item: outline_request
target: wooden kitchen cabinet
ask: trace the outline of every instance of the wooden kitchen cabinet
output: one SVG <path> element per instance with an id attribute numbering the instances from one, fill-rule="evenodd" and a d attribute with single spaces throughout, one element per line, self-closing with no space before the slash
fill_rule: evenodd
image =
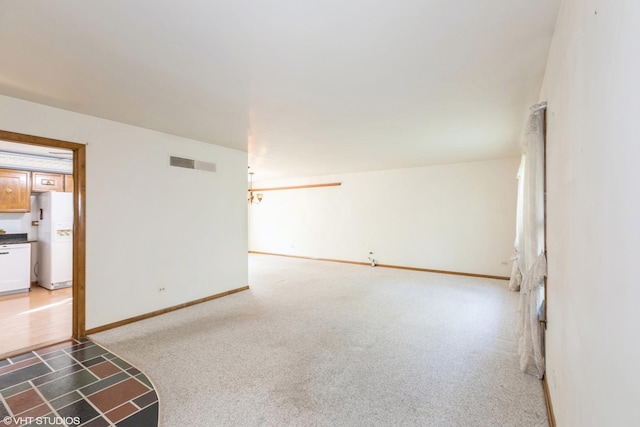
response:
<path id="1" fill-rule="evenodd" d="M 31 211 L 31 173 L 26 171 L 21 171 L 0 169 L 0 212 L 7 213 L 23 213 Z"/>
<path id="2" fill-rule="evenodd" d="M 65 175 L 64 178 L 64 192 L 73 192 L 74 188 L 73 180 L 73 176 L 71 175 Z"/>
<path id="3" fill-rule="evenodd" d="M 49 173 L 37 172 L 32 172 L 32 192 L 39 192 L 56 191 L 60 192 L 64 191 L 64 175 L 62 174 Z"/>

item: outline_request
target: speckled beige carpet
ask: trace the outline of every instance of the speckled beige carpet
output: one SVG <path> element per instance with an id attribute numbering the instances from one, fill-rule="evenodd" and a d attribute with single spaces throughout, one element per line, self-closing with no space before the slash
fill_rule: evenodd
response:
<path id="1" fill-rule="evenodd" d="M 472 278 L 261 255 L 250 255 L 250 290 L 95 335 L 91 338 L 135 364 L 153 379 L 160 397 L 162 426 L 548 426 L 541 382 L 519 371 L 514 334 L 518 294 L 509 292 L 505 281 Z"/>

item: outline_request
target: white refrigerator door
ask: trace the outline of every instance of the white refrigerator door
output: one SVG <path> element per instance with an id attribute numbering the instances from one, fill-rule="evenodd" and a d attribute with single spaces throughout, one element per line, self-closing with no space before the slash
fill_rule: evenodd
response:
<path id="1" fill-rule="evenodd" d="M 51 207 L 52 219 L 54 222 L 58 221 L 62 221 L 73 222 L 73 193 L 61 192 L 50 192 L 51 196 Z"/>
<path id="2" fill-rule="evenodd" d="M 51 283 L 63 286 L 68 286 L 65 282 L 70 282 L 72 279 L 73 255 L 73 221 L 59 221 L 54 221 L 53 237 L 51 245 Z"/>
<path id="3" fill-rule="evenodd" d="M 49 289 L 71 286 L 73 265 L 72 249 L 73 231 L 73 193 L 49 192 L 39 195 L 39 202 L 42 213 L 39 225 L 38 249 L 39 255 L 38 284 Z"/>

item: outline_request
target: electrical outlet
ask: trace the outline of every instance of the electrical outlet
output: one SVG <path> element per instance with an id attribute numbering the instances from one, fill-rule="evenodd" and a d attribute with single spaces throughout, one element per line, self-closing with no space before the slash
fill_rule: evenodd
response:
<path id="1" fill-rule="evenodd" d="M 164 292 L 166 289 L 163 287 L 162 287 L 157 290 L 160 292 Z"/>
<path id="2" fill-rule="evenodd" d="M 505 261 L 501 262 L 502 265 L 507 266 L 508 265 L 508 261 Z"/>

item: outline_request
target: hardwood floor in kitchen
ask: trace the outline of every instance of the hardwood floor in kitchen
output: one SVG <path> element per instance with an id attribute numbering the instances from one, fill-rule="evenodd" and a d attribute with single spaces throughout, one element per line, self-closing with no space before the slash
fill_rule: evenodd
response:
<path id="1" fill-rule="evenodd" d="M 68 339 L 72 336 L 72 288 L 67 288 L 51 291 L 39 286 L 31 286 L 31 292 L 0 297 L 0 360 L 10 354 L 14 354 L 17 350 Z"/>

